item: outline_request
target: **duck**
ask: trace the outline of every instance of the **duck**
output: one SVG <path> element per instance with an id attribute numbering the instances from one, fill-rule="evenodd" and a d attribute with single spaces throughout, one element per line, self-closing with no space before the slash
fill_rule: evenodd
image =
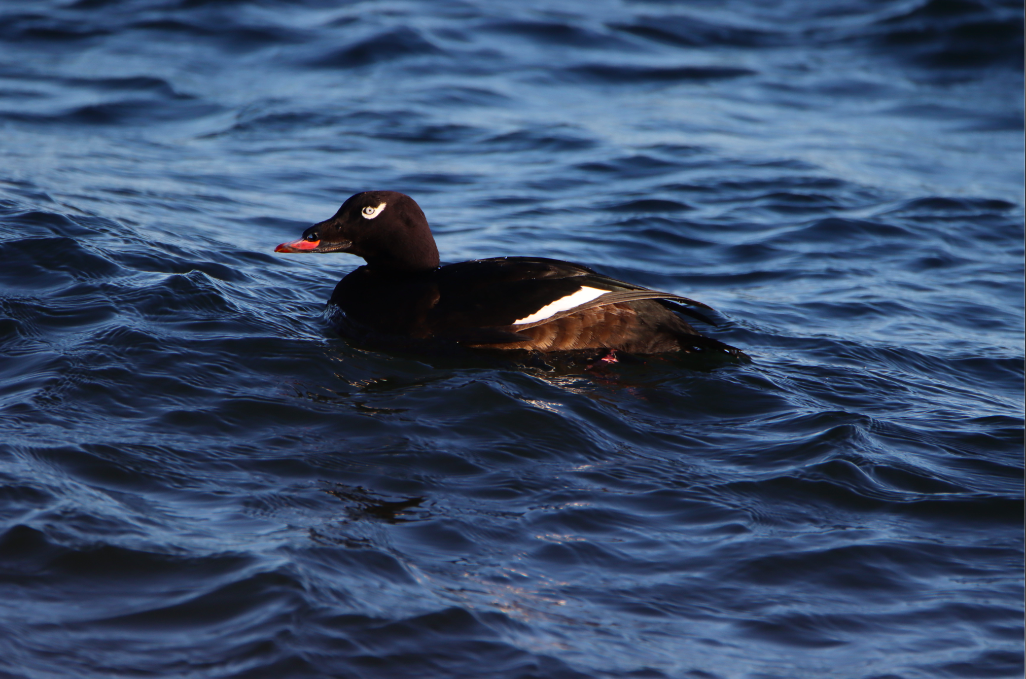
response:
<path id="1" fill-rule="evenodd" d="M 654 290 L 607 276 L 580 264 L 540 257 L 506 256 L 441 265 L 437 246 L 424 212 L 412 197 L 396 191 L 364 191 L 347 198 L 333 217 L 307 228 L 300 239 L 276 246 L 275 253 L 346 253 L 360 257 L 367 263 L 346 275 L 335 287 L 328 304 L 329 316 L 342 334 L 362 343 L 406 347 L 459 346 L 472 349 L 550 353 L 592 352 L 605 362 L 616 362 L 618 354 L 645 355 L 675 352 L 715 354 L 747 360 L 747 355 L 739 349 L 697 332 L 683 316 L 711 323 L 700 310 L 712 311 L 706 304 L 676 294 Z"/>

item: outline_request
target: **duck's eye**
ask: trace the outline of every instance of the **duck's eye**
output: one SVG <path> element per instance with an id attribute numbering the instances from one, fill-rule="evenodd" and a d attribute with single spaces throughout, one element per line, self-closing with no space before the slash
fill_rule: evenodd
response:
<path id="1" fill-rule="evenodd" d="M 386 203 L 382 203 L 375 207 L 369 206 L 364 207 L 361 212 L 362 216 L 367 219 L 373 219 L 378 216 L 381 212 L 386 206 Z"/>
<path id="2" fill-rule="evenodd" d="M 319 236 L 315 231 L 304 236 L 304 240 L 309 241 L 315 241 L 319 240 Z"/>

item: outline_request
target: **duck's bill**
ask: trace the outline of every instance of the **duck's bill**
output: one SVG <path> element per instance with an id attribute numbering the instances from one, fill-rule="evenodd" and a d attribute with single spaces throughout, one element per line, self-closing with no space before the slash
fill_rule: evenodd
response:
<path id="1" fill-rule="evenodd" d="M 295 253 L 319 253 L 342 252 L 349 252 L 352 245 L 351 241 L 331 242 L 326 242 L 322 240 L 309 241 L 304 239 L 280 244 L 275 248 L 274 252 Z"/>
<path id="2" fill-rule="evenodd" d="M 275 248 L 275 252 L 293 253 L 310 252 L 316 252 L 320 246 L 321 240 L 311 241 L 301 239 L 294 241 L 280 244 Z"/>
<path id="3" fill-rule="evenodd" d="M 275 248 L 275 252 L 295 253 L 300 252 L 314 252 L 320 247 L 321 240 L 311 241 L 301 239 L 294 241 L 280 244 Z"/>

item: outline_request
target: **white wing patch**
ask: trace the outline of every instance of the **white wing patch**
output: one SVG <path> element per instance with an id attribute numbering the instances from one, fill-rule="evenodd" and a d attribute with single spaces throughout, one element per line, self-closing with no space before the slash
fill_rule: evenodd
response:
<path id="1" fill-rule="evenodd" d="M 380 203 L 377 207 L 367 206 L 362 209 L 361 213 L 364 218 L 369 219 L 373 219 L 377 217 L 386 206 L 386 203 Z"/>
<path id="2" fill-rule="evenodd" d="M 543 307 L 534 313 L 524 318 L 514 321 L 512 325 L 518 325 L 538 322 L 554 315 L 562 311 L 568 310 L 602 296 L 611 291 L 584 286 L 582 288 Z"/>

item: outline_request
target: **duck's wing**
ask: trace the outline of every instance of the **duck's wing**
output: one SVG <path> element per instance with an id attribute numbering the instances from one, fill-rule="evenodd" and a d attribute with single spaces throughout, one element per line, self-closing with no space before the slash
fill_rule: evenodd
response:
<path id="1" fill-rule="evenodd" d="M 598 307 L 642 300 L 668 300 L 684 305 L 710 309 L 707 305 L 683 296 L 649 289 L 609 277 L 577 264 L 542 258 L 507 257 L 472 261 L 441 267 L 436 277 L 440 297 L 427 318 L 435 335 L 456 339 L 468 333 L 479 335 L 481 329 L 489 328 L 499 332 L 494 343 L 513 341 L 518 332 Z M 476 339 L 473 343 L 487 343 Z"/>

